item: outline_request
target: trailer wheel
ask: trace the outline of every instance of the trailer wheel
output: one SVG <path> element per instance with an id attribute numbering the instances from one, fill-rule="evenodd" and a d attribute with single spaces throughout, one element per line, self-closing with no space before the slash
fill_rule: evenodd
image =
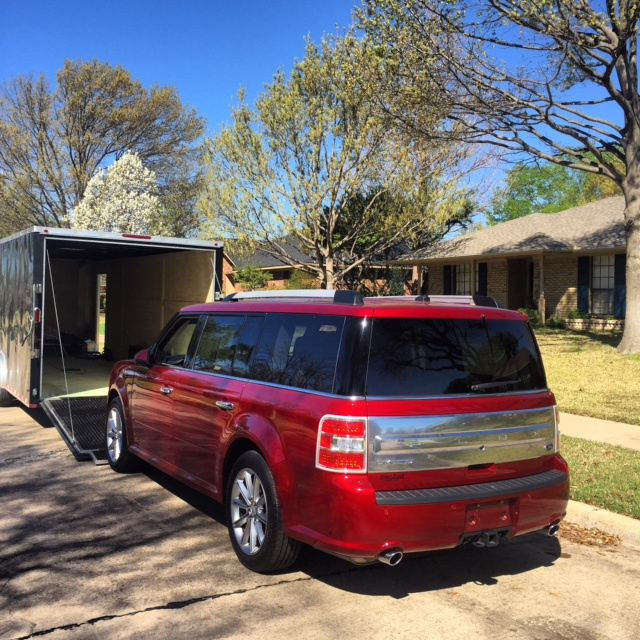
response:
<path id="1" fill-rule="evenodd" d="M 134 471 L 138 469 L 140 460 L 133 454 L 129 451 L 126 432 L 124 413 L 121 402 L 117 397 L 108 405 L 108 412 L 106 421 L 105 438 L 108 461 L 113 470 L 123 473 Z"/>
<path id="2" fill-rule="evenodd" d="M 245 567 L 259 573 L 270 572 L 285 569 L 297 559 L 300 549 L 300 543 L 288 537 L 284 532 L 280 506 L 273 477 L 267 464 L 260 454 L 250 450 L 239 458 L 232 469 L 229 481 L 226 500 L 227 522 L 231 543 L 238 558 Z"/>
<path id="3" fill-rule="evenodd" d="M 5 407 L 10 405 L 14 402 L 14 397 L 5 389 L 0 389 L 0 407 Z"/>

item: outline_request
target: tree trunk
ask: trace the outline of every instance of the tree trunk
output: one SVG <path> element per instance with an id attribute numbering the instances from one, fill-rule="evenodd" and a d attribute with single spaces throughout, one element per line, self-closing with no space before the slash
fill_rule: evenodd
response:
<path id="1" fill-rule="evenodd" d="M 325 278 L 325 288 L 330 290 L 335 289 L 336 282 L 335 278 L 334 267 L 335 269 L 334 261 L 332 256 L 326 256 L 325 259 L 325 268 L 324 272 Z"/>
<path id="2" fill-rule="evenodd" d="M 626 199 L 627 205 L 625 211 L 625 227 L 627 247 L 626 274 L 626 301 L 625 326 L 622 339 L 617 348 L 621 353 L 627 354 L 640 353 L 640 198 L 637 193 L 630 192 Z"/>

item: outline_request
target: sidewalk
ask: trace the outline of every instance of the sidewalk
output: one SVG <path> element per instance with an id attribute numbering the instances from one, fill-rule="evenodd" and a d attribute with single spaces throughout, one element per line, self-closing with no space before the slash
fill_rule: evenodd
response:
<path id="1" fill-rule="evenodd" d="M 619 446 L 640 451 L 640 426 L 627 424 L 564 413 L 560 413 L 560 434 Z M 566 520 L 586 528 L 595 528 L 621 536 L 625 544 L 640 550 L 640 520 L 613 513 L 600 508 L 574 501 L 570 501 Z"/>
<path id="2" fill-rule="evenodd" d="M 631 425 L 605 420 L 564 413 L 560 412 L 560 434 L 572 437 L 577 437 L 599 442 L 603 442 L 636 450 L 640 450 L 640 425 Z"/>

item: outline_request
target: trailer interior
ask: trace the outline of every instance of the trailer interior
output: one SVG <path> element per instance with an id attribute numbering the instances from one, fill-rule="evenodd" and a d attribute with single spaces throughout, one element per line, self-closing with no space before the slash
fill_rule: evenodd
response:
<path id="1" fill-rule="evenodd" d="M 220 290 L 216 277 L 216 255 L 214 250 L 203 250 L 202 246 L 187 248 L 156 244 L 96 241 L 73 237 L 47 237 L 45 248 L 41 333 L 36 339 L 40 355 L 40 398 L 42 405 L 77 457 L 92 457 L 97 463 L 105 460 L 103 427 L 106 411 L 106 399 L 110 371 L 115 361 L 133 357 L 138 350 L 150 345 L 173 314 L 185 305 L 212 300 Z"/>

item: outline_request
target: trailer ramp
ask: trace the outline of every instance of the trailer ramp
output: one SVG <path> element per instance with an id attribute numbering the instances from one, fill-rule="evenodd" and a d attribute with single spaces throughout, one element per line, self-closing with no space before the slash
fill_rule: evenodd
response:
<path id="1" fill-rule="evenodd" d="M 79 460 L 93 460 L 95 464 L 107 464 L 107 452 L 105 446 L 105 423 L 107 406 L 105 397 L 54 397 L 43 400 L 42 404 L 45 411 L 54 424 L 74 455 Z"/>

